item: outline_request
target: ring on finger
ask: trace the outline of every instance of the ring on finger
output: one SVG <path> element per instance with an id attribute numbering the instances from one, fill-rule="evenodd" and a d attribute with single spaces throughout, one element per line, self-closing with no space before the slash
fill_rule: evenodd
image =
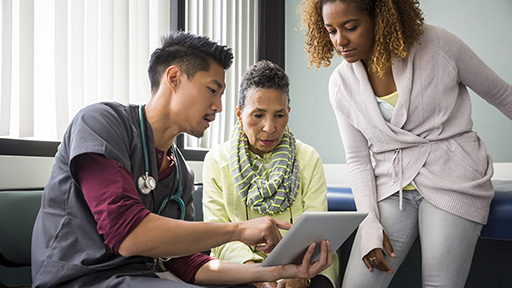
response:
<path id="1" fill-rule="evenodd" d="M 369 258 L 370 262 L 372 262 L 377 258 L 375 257 L 371 257 Z"/>

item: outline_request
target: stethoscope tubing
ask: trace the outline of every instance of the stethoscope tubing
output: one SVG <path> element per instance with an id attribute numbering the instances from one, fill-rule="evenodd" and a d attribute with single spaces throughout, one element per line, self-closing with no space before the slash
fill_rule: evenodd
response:
<path id="1" fill-rule="evenodd" d="M 148 151 L 147 151 L 143 112 L 144 106 L 140 105 L 138 111 L 139 109 L 139 119 L 141 134 L 141 138 L 143 154 L 144 162 L 144 175 L 139 177 L 139 191 L 144 194 L 148 194 L 153 191 L 156 187 L 151 188 L 145 183 L 153 181 L 155 184 L 156 182 L 154 179 L 149 173 L 149 166 Z M 181 170 L 180 163 L 176 153 L 176 147 L 174 143 L 171 145 L 172 152 L 175 156 L 176 167 L 177 169 L 178 186 L 174 192 L 164 199 L 164 200 L 161 204 L 157 213 L 159 216 L 169 201 L 173 201 L 177 203 L 180 213 L 180 219 L 184 221 L 185 215 L 185 206 L 184 202 L 181 198 L 182 184 L 182 178 L 180 174 Z M 143 185 L 145 187 L 140 187 Z"/>

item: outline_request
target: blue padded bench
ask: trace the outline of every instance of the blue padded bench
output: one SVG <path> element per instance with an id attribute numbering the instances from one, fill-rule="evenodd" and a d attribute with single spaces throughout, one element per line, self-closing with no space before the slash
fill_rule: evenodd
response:
<path id="1" fill-rule="evenodd" d="M 328 187 L 327 193 L 328 207 L 328 211 L 356 211 L 356 207 L 354 201 L 351 188 L 345 187 Z"/>
<path id="2" fill-rule="evenodd" d="M 491 203 L 490 213 L 487 225 L 484 226 L 482 230 L 481 237 L 495 239 L 505 239 L 512 240 L 512 181 L 495 180 L 493 183 L 495 191 L 495 195 Z"/>
<path id="3" fill-rule="evenodd" d="M 484 226 L 482 230 L 481 237 L 493 239 L 505 239 L 512 240 L 512 181 L 493 180 L 493 184 L 495 189 L 495 196 L 491 204 L 491 208 L 487 225 Z M 327 195 L 329 211 L 355 211 L 356 209 L 351 189 L 347 187 L 328 187 Z"/>
<path id="4" fill-rule="evenodd" d="M 483 228 L 475 252 L 469 276 L 465 288 L 496 287 L 505 287 L 512 282 L 512 273 L 510 273 L 509 262 L 512 257 L 512 181 L 505 181 L 494 180 L 495 196 L 492 200 L 488 222 Z M 397 272 L 389 287 L 393 288 L 406 287 L 421 287 L 421 255 L 419 238 L 414 244 L 401 267 Z M 351 189 L 347 187 L 328 187 L 327 196 L 329 211 L 355 211 L 356 209 Z M 345 269 L 355 233 L 342 245 L 339 251 L 340 259 L 340 277 L 342 277 Z"/>

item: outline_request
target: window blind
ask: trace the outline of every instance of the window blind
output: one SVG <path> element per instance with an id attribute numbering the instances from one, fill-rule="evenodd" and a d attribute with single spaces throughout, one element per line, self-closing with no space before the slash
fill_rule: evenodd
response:
<path id="1" fill-rule="evenodd" d="M 150 88 L 147 72 L 147 66 L 151 52 L 160 45 L 160 37 L 170 31 L 170 4 L 168 0 L 3 0 L 1 6 L 1 62 L 0 137 L 23 139 L 50 140 L 60 140 L 72 117 L 84 106 L 101 101 L 117 101 L 123 103 L 146 103 L 150 95 Z"/>
<path id="2" fill-rule="evenodd" d="M 228 140 L 236 121 L 235 109 L 238 104 L 238 91 L 243 75 L 250 65 L 254 64 L 256 60 L 257 28 L 257 0 L 214 0 L 210 1 L 196 0 L 186 0 L 186 11 L 185 30 L 192 33 L 208 36 L 214 41 L 232 48 L 234 56 L 233 65 L 226 72 L 226 88 L 223 98 L 223 111 L 217 115 L 216 119 L 201 138 L 196 138 L 192 136 L 185 136 L 184 145 L 186 149 L 205 149 L 212 148 Z"/>

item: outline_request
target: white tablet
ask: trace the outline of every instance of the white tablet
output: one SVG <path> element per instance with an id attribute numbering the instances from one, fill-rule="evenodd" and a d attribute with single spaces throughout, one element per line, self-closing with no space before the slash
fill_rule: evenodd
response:
<path id="1" fill-rule="evenodd" d="M 297 220 L 292 227 L 263 262 L 261 266 L 270 266 L 283 265 L 292 263 L 296 264 L 300 264 L 310 244 L 314 242 L 317 243 L 312 259 L 312 262 L 319 260 L 320 250 L 320 242 L 323 240 L 330 240 L 333 254 L 345 241 L 365 218 L 367 213 L 348 211 L 337 212 L 333 211 L 331 212 L 304 212 Z"/>

